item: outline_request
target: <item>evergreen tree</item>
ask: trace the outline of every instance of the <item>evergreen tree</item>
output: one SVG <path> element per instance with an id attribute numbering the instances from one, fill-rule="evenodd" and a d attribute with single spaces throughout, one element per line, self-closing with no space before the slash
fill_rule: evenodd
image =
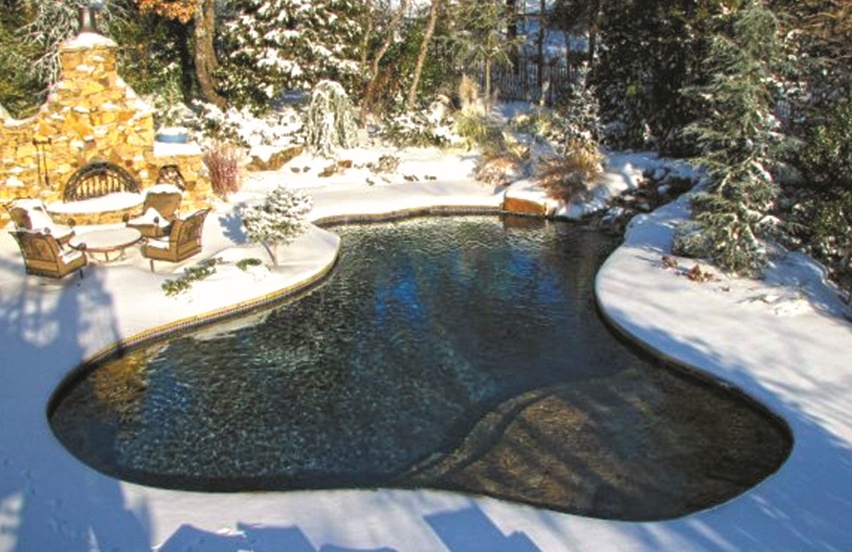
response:
<path id="1" fill-rule="evenodd" d="M 363 0 L 234 0 L 235 17 L 227 26 L 226 37 L 231 60 L 225 71 L 227 91 L 239 102 L 262 106 L 286 91 L 292 89 L 310 89 L 321 80 L 333 80 L 341 83 L 351 93 L 360 86 L 361 56 L 359 50 L 362 32 L 361 24 L 366 7 Z"/>
<path id="2" fill-rule="evenodd" d="M 706 56 L 708 23 L 712 15 L 721 11 L 720 0 L 628 0 L 624 2 L 601 2 L 600 32 L 602 45 L 599 49 L 599 59 L 593 60 L 591 80 L 597 89 L 603 119 L 608 123 L 608 142 L 617 147 L 641 148 L 655 146 L 666 153 L 683 154 L 683 145 L 679 140 L 681 129 L 696 118 L 696 105 L 692 98 L 679 94 L 682 88 L 702 82 L 701 60 Z"/>
<path id="3" fill-rule="evenodd" d="M 747 0 L 742 8 L 721 19 L 720 32 L 713 38 L 705 69 L 712 77 L 707 85 L 693 89 L 689 92 L 705 103 L 707 112 L 703 119 L 690 126 L 689 130 L 697 139 L 702 151 L 698 161 L 709 170 L 710 191 L 697 195 L 693 203 L 695 218 L 712 245 L 711 256 L 721 267 L 739 272 L 755 273 L 760 271 L 766 260 L 760 238 L 772 229 L 767 214 L 773 206 L 778 192 L 772 173 L 785 144 L 785 138 L 773 111 L 773 94 L 778 82 L 777 71 L 785 55 L 778 18 L 757 0 Z"/>
<path id="4" fill-rule="evenodd" d="M 278 265 L 277 246 L 290 243 L 307 230 L 309 224 L 306 218 L 312 207 L 312 200 L 300 191 L 288 189 L 280 185 L 267 195 L 263 204 L 255 206 L 249 206 L 242 210 L 243 223 L 248 239 L 253 242 L 262 244 L 267 250 L 272 260 L 274 265 Z"/>

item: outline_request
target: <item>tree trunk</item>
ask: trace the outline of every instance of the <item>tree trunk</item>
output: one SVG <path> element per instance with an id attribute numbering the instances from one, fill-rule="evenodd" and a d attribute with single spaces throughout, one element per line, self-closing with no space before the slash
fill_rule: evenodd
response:
<path id="1" fill-rule="evenodd" d="M 227 102 L 216 90 L 216 84 L 213 74 L 218 65 L 214 48 L 215 22 L 215 0 L 202 0 L 202 4 L 196 15 L 194 25 L 195 54 L 194 58 L 196 74 L 203 98 L 221 108 L 225 107 Z"/>
<path id="2" fill-rule="evenodd" d="M 546 4 L 545 0 L 541 0 L 540 3 L 538 20 L 539 26 L 537 44 L 537 64 L 538 68 L 537 81 L 537 85 L 540 96 L 540 103 L 544 105 L 544 81 L 545 53 L 544 47 L 545 39 L 545 16 Z"/>
<path id="3" fill-rule="evenodd" d="M 406 109 L 410 111 L 414 108 L 420 79 L 428 51 L 428 47 L 435 30 L 439 12 L 441 0 L 432 0 L 430 10 L 429 18 L 418 56 L 412 81 L 408 91 Z"/>
<path id="4" fill-rule="evenodd" d="M 592 2 L 589 18 L 589 35 L 588 58 L 589 68 L 593 64 L 596 52 L 599 29 L 599 20 L 600 22 L 602 4 L 601 0 L 597 0 Z"/>
<path id="5" fill-rule="evenodd" d="M 369 79 L 362 104 L 360 116 L 360 126 L 365 126 L 368 114 L 372 107 L 375 86 L 379 71 L 379 64 L 393 41 L 394 35 L 396 30 L 400 24 L 407 9 L 409 0 L 401 0 L 399 9 L 390 22 L 385 39 L 371 62 L 369 73 Z"/>
<path id="6" fill-rule="evenodd" d="M 195 86 L 193 54 L 191 50 L 191 35 L 190 28 L 186 25 L 179 25 L 178 30 L 179 34 L 178 47 L 181 70 L 181 77 L 180 81 L 181 91 L 183 102 L 189 106 L 194 98 L 193 94 Z"/>
<path id="7" fill-rule="evenodd" d="M 485 60 L 485 81 L 484 102 L 485 110 L 486 114 L 490 114 L 491 110 L 491 81 L 492 63 L 490 58 Z"/>
<path id="8" fill-rule="evenodd" d="M 517 8 L 517 0 L 506 0 L 506 7 L 508 14 L 507 39 L 511 42 L 515 42 L 518 37 Z M 519 75 L 520 68 L 519 66 L 520 60 L 517 46 L 512 48 L 509 56 L 513 75 Z"/>

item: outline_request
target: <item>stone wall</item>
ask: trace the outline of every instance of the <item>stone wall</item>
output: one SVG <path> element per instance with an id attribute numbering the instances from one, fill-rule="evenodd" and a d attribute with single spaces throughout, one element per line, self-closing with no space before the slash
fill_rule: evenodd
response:
<path id="1" fill-rule="evenodd" d="M 203 207 L 213 195 L 209 182 L 204 176 L 200 148 L 196 145 L 182 145 L 174 149 L 159 143 L 155 149 L 153 111 L 118 75 L 116 69 L 116 44 L 111 40 L 95 33 L 82 33 L 61 45 L 59 52 L 63 75 L 46 102 L 35 116 L 24 120 L 14 120 L 0 107 L 0 204 L 22 197 L 37 197 L 48 203 L 62 201 L 65 184 L 77 169 L 91 161 L 106 160 L 126 168 L 139 182 L 143 189 L 154 184 L 161 166 L 177 164 L 187 184 L 185 203 L 188 208 Z M 0 222 L 7 222 L 5 210 L 0 209 Z"/>

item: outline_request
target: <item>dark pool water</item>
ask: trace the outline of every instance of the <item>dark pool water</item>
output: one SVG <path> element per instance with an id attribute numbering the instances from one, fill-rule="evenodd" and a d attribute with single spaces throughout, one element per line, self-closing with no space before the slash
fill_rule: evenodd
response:
<path id="1" fill-rule="evenodd" d="M 729 499 L 774 472 L 790 452 L 787 429 L 760 407 L 718 386 L 643 358 L 612 335 L 596 314 L 592 288 L 595 271 L 617 244 L 611 237 L 566 224 L 486 217 L 428 218 L 386 224 L 335 228 L 343 240 L 339 267 L 324 285 L 301 298 L 262 313 L 139 349 L 91 368 L 56 393 L 49 420 L 61 442 L 81 460 L 106 473 L 143 484 L 192 490 L 255 490 L 393 486 L 444 488 L 491 495 L 587 515 L 632 519 L 671 517 Z"/>

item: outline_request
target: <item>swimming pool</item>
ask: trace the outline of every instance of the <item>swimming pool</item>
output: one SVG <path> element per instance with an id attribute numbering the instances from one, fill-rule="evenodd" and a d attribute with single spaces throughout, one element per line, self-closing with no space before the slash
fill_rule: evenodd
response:
<path id="1" fill-rule="evenodd" d="M 52 428 L 64 445 L 84 462 L 115 477 L 148 485 L 192 490 L 231 491 L 393 486 L 438 488 L 484 494 L 585 515 L 623 519 L 662 519 L 709 507 L 744 492 L 777 469 L 790 451 L 790 436 L 784 425 L 755 403 L 719 385 L 643 357 L 613 336 L 596 314 L 592 288 L 595 272 L 618 241 L 574 225 L 513 218 L 449 217 L 340 228 L 342 250 L 339 266 L 324 285 L 293 301 L 244 319 L 158 342 L 84 369 L 58 392 L 49 412 Z"/>

